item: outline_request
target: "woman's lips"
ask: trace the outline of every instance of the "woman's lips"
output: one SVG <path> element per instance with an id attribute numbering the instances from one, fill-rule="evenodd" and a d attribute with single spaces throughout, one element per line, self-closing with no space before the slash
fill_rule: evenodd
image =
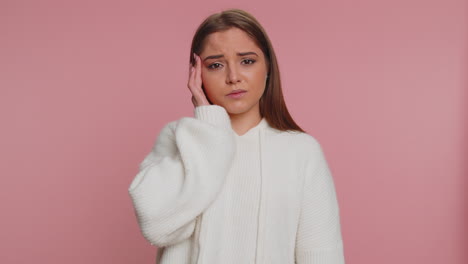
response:
<path id="1" fill-rule="evenodd" d="M 246 92 L 247 91 L 241 91 L 243 92 L 239 92 L 228 94 L 227 96 L 231 98 L 239 98 L 243 97 Z"/>

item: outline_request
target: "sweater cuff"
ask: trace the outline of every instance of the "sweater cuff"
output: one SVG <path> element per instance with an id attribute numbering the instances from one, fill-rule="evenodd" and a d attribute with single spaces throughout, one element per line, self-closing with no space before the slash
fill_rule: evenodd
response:
<path id="1" fill-rule="evenodd" d="M 207 122 L 213 125 L 222 127 L 231 128 L 231 124 L 229 114 L 228 116 L 227 112 L 224 107 L 217 105 L 202 105 L 194 108 L 194 115 L 196 119 L 202 120 Z"/>

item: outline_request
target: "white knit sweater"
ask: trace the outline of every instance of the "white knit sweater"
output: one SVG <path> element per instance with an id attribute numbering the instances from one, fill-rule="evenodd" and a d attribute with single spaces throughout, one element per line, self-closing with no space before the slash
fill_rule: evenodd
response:
<path id="1" fill-rule="evenodd" d="M 339 208 L 333 180 L 322 149 L 317 140 L 307 133 L 280 131 L 271 127 L 264 118 L 244 135 L 237 135 L 232 128 L 229 116 L 223 107 L 216 105 L 205 105 L 194 108 L 194 117 L 185 117 L 168 123 L 161 131 L 151 151 L 139 166 L 139 171 L 128 189 L 142 234 L 153 245 L 158 247 L 156 263 L 163 264 L 345 264 L 341 232 Z"/>

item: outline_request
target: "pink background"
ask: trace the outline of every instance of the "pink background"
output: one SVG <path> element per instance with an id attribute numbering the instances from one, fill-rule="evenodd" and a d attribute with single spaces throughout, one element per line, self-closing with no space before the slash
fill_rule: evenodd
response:
<path id="1" fill-rule="evenodd" d="M 254 14 L 267 30 L 278 56 L 286 101 L 295 120 L 322 143 L 334 177 L 340 204 L 347 264 L 441 263 L 468 264 L 468 178 L 467 150 L 468 144 L 468 1 L 446 0 L 435 1 L 421 0 L 288 1 L 274 4 L 270 1 L 237 1 L 235 5 L 225 1 L 66 1 L 5 1 L 0 2 L 0 131 L 1 215 L 0 263 L 153 263 L 157 248 L 150 245 L 140 234 L 127 190 L 140 162 L 149 151 L 163 125 L 184 116 L 193 116 L 193 107 L 187 83 L 190 41 L 197 26 L 208 14 L 232 7 L 242 8 Z"/>

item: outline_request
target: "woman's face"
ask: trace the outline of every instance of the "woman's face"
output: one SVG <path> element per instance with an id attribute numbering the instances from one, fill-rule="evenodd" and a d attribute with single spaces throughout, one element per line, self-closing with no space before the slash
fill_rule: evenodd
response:
<path id="1" fill-rule="evenodd" d="M 259 111 L 259 101 L 265 89 L 266 83 L 267 67 L 265 58 L 263 52 L 245 32 L 237 28 L 232 28 L 225 31 L 212 33 L 207 37 L 203 51 L 199 55 L 202 61 L 202 80 L 205 90 L 206 95 L 213 104 L 219 105 L 224 107 L 229 114 L 239 114 L 251 111 Z M 246 91 L 242 96 L 238 97 L 228 96 L 228 94 L 237 89 L 242 89 Z"/>

